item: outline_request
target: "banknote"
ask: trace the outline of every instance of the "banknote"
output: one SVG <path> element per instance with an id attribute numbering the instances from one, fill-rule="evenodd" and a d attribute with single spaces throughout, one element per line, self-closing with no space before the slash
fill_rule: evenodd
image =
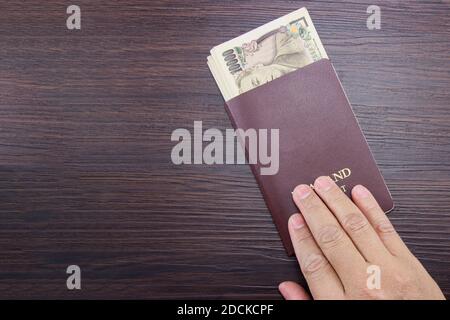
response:
<path id="1" fill-rule="evenodd" d="M 302 8 L 293 12 L 213 48 L 207 62 L 213 76 L 225 100 L 227 101 L 238 95 L 264 84 L 284 75 L 321 59 L 328 57 L 306 8 Z"/>

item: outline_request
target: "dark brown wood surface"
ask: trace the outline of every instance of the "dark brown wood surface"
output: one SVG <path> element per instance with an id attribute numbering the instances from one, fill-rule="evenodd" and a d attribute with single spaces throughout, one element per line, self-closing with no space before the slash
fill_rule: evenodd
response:
<path id="1" fill-rule="evenodd" d="M 0 2 L 0 298 L 280 298 L 277 288 L 279 281 L 300 278 L 296 261 L 286 256 L 250 169 L 244 165 L 174 165 L 171 161 L 171 132 L 177 128 L 193 129 L 193 121 L 202 120 L 205 128 L 215 127 L 222 130 L 232 127 L 223 107 L 223 100 L 206 65 L 206 58 L 211 47 L 303 6 L 307 7 L 338 73 L 374 155 L 392 193 L 396 206 L 390 217 L 403 238 L 449 297 L 450 283 L 450 1 L 375 1 L 381 8 L 381 30 L 368 30 L 366 25 L 368 1 L 184 1 L 135 0 L 123 1 L 43 1 L 38 5 L 33 1 L 13 0 Z M 82 290 L 69 292 L 66 287 L 66 267 L 73 263 L 82 268 Z M 78 4 L 82 11 L 82 30 L 69 32 L 66 27 L 66 6 Z"/>

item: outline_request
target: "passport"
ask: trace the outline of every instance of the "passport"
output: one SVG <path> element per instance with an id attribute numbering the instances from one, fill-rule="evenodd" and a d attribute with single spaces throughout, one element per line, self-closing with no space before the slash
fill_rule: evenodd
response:
<path id="1" fill-rule="evenodd" d="M 261 175 L 261 163 L 250 164 L 252 170 L 288 255 L 293 255 L 294 253 L 288 230 L 288 219 L 293 214 L 299 212 L 292 199 L 291 193 L 298 184 L 312 184 L 318 176 L 328 175 L 349 195 L 352 188 L 358 184 L 364 185 L 371 191 L 383 210 L 387 213 L 394 208 L 393 200 L 361 130 L 331 61 L 327 59 L 322 59 L 237 96 L 225 102 L 225 108 L 235 129 L 279 129 L 279 172 L 273 175 Z"/>

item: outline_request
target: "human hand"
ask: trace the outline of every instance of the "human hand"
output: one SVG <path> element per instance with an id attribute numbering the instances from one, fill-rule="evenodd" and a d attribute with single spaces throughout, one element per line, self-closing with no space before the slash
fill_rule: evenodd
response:
<path id="1" fill-rule="evenodd" d="M 313 299 L 445 299 L 439 287 L 420 263 L 407 248 L 370 192 L 364 186 L 353 187 L 352 194 L 353 203 L 345 194 L 329 177 L 319 177 L 314 184 L 314 190 L 306 185 L 298 185 L 293 192 L 293 198 L 301 213 L 292 215 L 289 220 L 289 231 L 298 261 L 309 287 Z M 284 298 L 290 300 L 306 300 L 311 298 L 298 283 L 287 281 L 279 284 L 279 289 Z M 367 282 L 373 269 L 379 271 L 379 288 L 374 287 Z M 377 277 L 376 271 L 372 274 Z"/>

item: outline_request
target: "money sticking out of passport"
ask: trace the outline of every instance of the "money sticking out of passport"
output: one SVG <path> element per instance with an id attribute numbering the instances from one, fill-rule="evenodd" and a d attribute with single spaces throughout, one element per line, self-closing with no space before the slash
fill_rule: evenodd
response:
<path id="1" fill-rule="evenodd" d="M 210 51 L 211 55 L 207 59 L 208 65 L 223 96 L 226 101 L 263 84 L 324 58 L 328 58 L 326 53 L 306 8 L 302 8 L 215 47 Z"/>
<path id="2" fill-rule="evenodd" d="M 213 48 L 208 59 L 209 67 L 225 100 L 225 108 L 234 127 L 241 129 L 245 132 L 251 130 L 279 130 L 279 144 L 275 146 L 269 145 L 267 150 L 278 151 L 279 157 L 279 171 L 272 175 L 263 175 L 260 170 L 264 163 L 249 163 L 251 167 L 279 233 L 288 254 L 295 254 L 289 235 L 288 226 L 289 217 L 298 210 L 292 200 L 291 191 L 299 184 L 312 184 L 318 176 L 329 175 L 350 197 L 350 192 L 355 185 L 361 184 L 370 189 L 383 210 L 388 213 L 393 207 L 392 198 L 367 144 L 337 75 L 327 55 L 306 9 L 302 8 Z M 248 150 L 247 142 L 243 138 L 244 149 Z"/>

